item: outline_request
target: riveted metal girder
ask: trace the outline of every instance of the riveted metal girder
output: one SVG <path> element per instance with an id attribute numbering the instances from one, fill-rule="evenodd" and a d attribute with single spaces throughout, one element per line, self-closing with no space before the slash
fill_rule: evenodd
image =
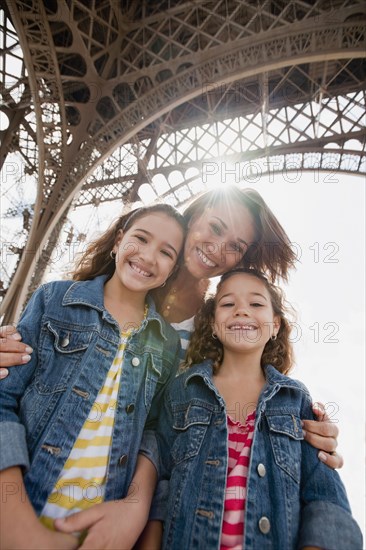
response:
<path id="1" fill-rule="evenodd" d="M 163 2 L 67 1 L 9 0 L 3 7 L 2 30 L 6 40 L 3 56 L 18 55 L 21 48 L 24 68 L 16 80 L 3 62 L 2 109 L 9 119 L 9 126 L 2 134 L 0 162 L 5 166 L 8 153 L 18 152 L 23 160 L 24 170 L 37 178 L 37 191 L 27 243 L 19 253 L 18 267 L 2 304 L 9 320 L 16 319 L 41 252 L 72 202 L 85 204 L 122 197 L 125 202 L 137 199 L 140 185 L 153 180 L 155 174 L 191 168 L 202 172 L 202 166 L 218 156 L 239 164 L 257 161 L 262 167 L 289 166 L 295 161 L 303 168 L 334 166 L 336 170 L 358 172 L 364 169 L 364 122 L 359 114 L 365 106 L 365 58 L 366 38 L 364 1 L 282 1 L 202 0 L 191 2 L 167 1 Z M 176 190 L 170 188 L 158 195 L 179 205 L 193 194 L 186 182 L 180 182 Z M 240 147 L 230 145 L 241 135 Z M 224 143 L 218 138 L 224 134 L 227 138 Z"/>

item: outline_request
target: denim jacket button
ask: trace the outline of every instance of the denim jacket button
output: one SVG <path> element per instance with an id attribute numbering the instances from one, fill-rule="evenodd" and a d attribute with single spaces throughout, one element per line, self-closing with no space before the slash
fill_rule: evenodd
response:
<path id="1" fill-rule="evenodd" d="M 258 476 L 263 477 L 266 475 L 266 469 L 264 465 L 265 464 L 259 463 L 257 467 Z"/>
<path id="2" fill-rule="evenodd" d="M 64 337 L 61 341 L 60 345 L 64 348 L 68 346 L 70 342 L 70 340 L 68 336 Z"/>
<path id="3" fill-rule="evenodd" d="M 119 459 L 118 463 L 120 466 L 124 466 L 126 464 L 128 457 L 127 455 L 122 455 Z"/>
<path id="4" fill-rule="evenodd" d="M 262 517 L 261 517 L 258 523 L 260 531 L 264 534 L 268 534 L 271 528 L 269 519 L 265 516 L 264 516 Z"/>
<path id="5" fill-rule="evenodd" d="M 134 404 L 130 403 L 132 404 L 127 405 L 125 411 L 126 409 L 126 411 L 128 414 L 133 412 L 135 407 Z"/>
<path id="6" fill-rule="evenodd" d="M 133 357 L 132 360 L 132 365 L 135 367 L 139 366 L 140 362 L 140 359 L 137 357 Z"/>

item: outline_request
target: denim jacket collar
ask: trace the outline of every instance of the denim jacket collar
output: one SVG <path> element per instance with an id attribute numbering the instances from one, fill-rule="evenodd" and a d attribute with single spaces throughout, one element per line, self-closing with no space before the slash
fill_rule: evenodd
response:
<path id="1" fill-rule="evenodd" d="M 207 359 L 200 364 L 194 366 L 191 370 L 191 372 L 189 372 L 190 369 L 187 370 L 186 378 L 184 384 L 185 388 L 192 381 L 197 377 L 202 378 L 206 384 L 216 395 L 220 402 L 223 402 L 222 398 L 213 382 L 213 362 L 211 359 Z"/>
<path id="2" fill-rule="evenodd" d="M 115 322 L 109 313 L 105 309 L 103 301 L 103 287 L 108 279 L 108 275 L 102 275 L 93 279 L 84 281 L 75 281 L 65 293 L 62 303 L 63 306 L 84 305 L 95 309 L 103 313 L 103 318 L 114 324 Z M 154 321 L 158 323 L 160 333 L 163 339 L 167 342 L 166 328 L 157 312 L 153 299 L 148 294 L 146 299 L 148 306 L 147 323 Z"/>
<path id="3" fill-rule="evenodd" d="M 261 400 L 267 401 L 269 399 L 281 388 L 291 388 L 298 390 L 298 383 L 279 372 L 276 368 L 271 365 L 265 365 L 264 370 L 266 379 L 266 383 L 261 394 Z M 195 377 L 199 377 L 203 379 L 207 386 L 211 388 L 219 399 L 222 400 L 212 380 L 213 372 L 213 362 L 210 358 L 203 362 L 195 366 L 191 373 L 187 370 L 187 375 L 184 383 L 186 387 Z"/>
<path id="4" fill-rule="evenodd" d="M 198 365 L 194 365 L 194 368 L 188 368 L 186 377 L 184 385 L 187 386 L 192 379 L 197 376 L 202 378 L 206 381 L 212 379 L 213 371 L 213 364 L 212 360 L 208 359 Z"/>

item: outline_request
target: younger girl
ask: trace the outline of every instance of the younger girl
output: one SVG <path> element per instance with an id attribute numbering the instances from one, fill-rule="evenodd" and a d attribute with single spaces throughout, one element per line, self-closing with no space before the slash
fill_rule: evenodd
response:
<path id="1" fill-rule="evenodd" d="M 120 506 L 120 531 L 125 525 L 125 540 L 113 540 L 113 529 L 109 532 L 110 540 L 101 542 L 99 546 L 131 548 L 147 520 L 150 503 L 156 480 L 154 447 L 143 435 L 146 419 L 153 421 L 157 416 L 162 389 L 166 382 L 174 377 L 180 348 L 178 335 L 156 312 L 147 292 L 164 284 L 174 270 L 182 248 L 185 230 L 184 220 L 173 208 L 162 204 L 147 208 L 142 208 L 120 218 L 116 224 L 87 250 L 74 275 L 76 281 L 59 281 L 44 285 L 34 293 L 17 328 L 33 349 L 32 360 L 19 368 L 3 382 L 0 396 L 1 486 L 4 493 L 1 500 L 1 547 L 9 549 L 76 548 L 79 540 L 72 536 L 52 531 L 54 520 L 104 501 L 114 501 L 130 496 L 124 500 L 110 503 L 112 507 Z M 89 541 L 96 533 L 92 530 L 85 541 L 98 547 L 98 541 Z M 139 502 L 137 511 L 126 504 L 130 502 Z"/>
<path id="2" fill-rule="evenodd" d="M 159 418 L 159 447 L 162 477 L 170 478 L 169 493 L 164 532 L 163 547 L 172 550 L 184 548 L 205 549 L 287 549 L 315 547 L 333 549 L 362 549 L 361 533 L 351 514 L 345 491 L 338 475 L 318 460 L 316 450 L 303 440 L 301 418 L 312 418 L 311 398 L 307 390 L 301 383 L 286 376 L 291 366 L 290 326 L 284 315 L 282 294 L 264 276 L 254 270 L 237 269 L 223 275 L 214 298 L 207 300 L 197 317 L 187 357 L 189 367 L 166 388 L 163 411 Z"/>

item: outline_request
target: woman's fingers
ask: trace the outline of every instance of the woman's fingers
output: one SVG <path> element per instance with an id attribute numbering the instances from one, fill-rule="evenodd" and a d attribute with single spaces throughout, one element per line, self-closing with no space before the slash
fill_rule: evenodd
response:
<path id="1" fill-rule="evenodd" d="M 3 325 L 5 326 L 0 326 L 0 337 L 8 337 L 12 339 L 19 340 L 21 340 L 21 336 L 17 331 L 16 327 L 13 325 Z"/>
<path id="2" fill-rule="evenodd" d="M 322 439 L 332 438 L 335 442 L 335 447 L 329 450 L 333 451 L 337 446 L 337 440 L 339 432 L 337 425 L 331 422 L 327 421 L 322 421 L 322 422 L 314 420 L 303 420 L 302 423 L 305 432 L 311 434 L 318 436 Z"/>
<path id="3" fill-rule="evenodd" d="M 31 359 L 30 355 L 33 351 L 31 347 L 26 344 L 21 342 L 21 336 L 17 331 L 15 327 L 7 325 L 0 327 L 0 379 L 5 378 L 8 373 L 8 369 L 3 367 L 10 367 L 16 365 L 25 364 Z"/>
<path id="4" fill-rule="evenodd" d="M 341 468 L 343 465 L 343 457 L 335 451 L 339 442 L 337 440 L 339 431 L 337 426 L 334 421 L 332 422 L 326 412 L 323 403 L 315 403 L 313 406 L 313 411 L 318 420 L 305 420 L 302 422 L 305 440 L 314 447 L 321 450 L 318 454 L 318 458 L 328 466 L 334 469 Z"/>
<path id="5" fill-rule="evenodd" d="M 304 429 L 304 437 L 307 442 L 317 449 L 320 449 L 318 456 L 319 460 L 321 461 L 331 468 L 336 469 L 342 468 L 344 462 L 342 456 L 336 452 L 337 444 L 337 438 L 326 434 L 338 434 L 338 430 L 336 426 L 328 425 L 328 424 L 315 421 L 305 420 L 307 421 L 303 421 Z M 324 435 L 319 435 L 308 430 L 307 429 L 313 422 L 319 426 L 322 426 L 321 430 L 317 429 L 318 431 L 322 431 Z"/>
<path id="6" fill-rule="evenodd" d="M 339 469 L 343 467 L 344 461 L 342 456 L 335 451 L 331 453 L 325 453 L 321 450 L 318 454 L 318 456 L 319 460 L 326 464 L 328 466 L 333 469 Z"/>
<path id="7" fill-rule="evenodd" d="M 335 437 L 320 435 L 318 433 L 314 433 L 307 429 L 309 421 L 304 421 L 304 437 L 307 442 L 314 447 L 320 450 L 324 451 L 328 453 L 335 452 L 337 445 L 337 440 Z"/>

